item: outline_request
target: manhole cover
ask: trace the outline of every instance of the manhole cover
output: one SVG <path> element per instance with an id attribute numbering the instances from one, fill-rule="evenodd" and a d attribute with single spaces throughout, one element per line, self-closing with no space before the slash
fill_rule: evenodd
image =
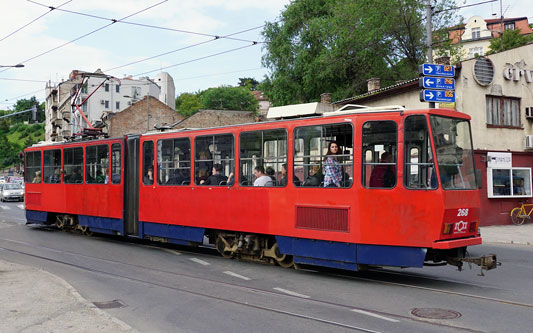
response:
<path id="1" fill-rule="evenodd" d="M 417 317 L 425 318 L 430 319 L 454 319 L 460 317 L 461 315 L 460 313 L 455 311 L 443 309 L 433 308 L 416 308 L 411 311 L 411 314 Z"/>
<path id="2" fill-rule="evenodd" d="M 119 308 L 126 307 L 126 305 L 119 300 L 112 300 L 114 301 L 104 302 L 93 302 L 93 304 L 97 307 L 101 309 L 106 309 Z"/>

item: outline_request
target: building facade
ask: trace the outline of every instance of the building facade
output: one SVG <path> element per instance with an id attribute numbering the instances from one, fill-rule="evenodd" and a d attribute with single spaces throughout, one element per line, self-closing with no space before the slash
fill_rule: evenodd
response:
<path id="1" fill-rule="evenodd" d="M 529 26 L 528 17 L 495 19 L 484 19 L 480 16 L 473 16 L 467 20 L 466 24 L 458 26 L 449 30 L 448 35 L 453 45 L 460 45 L 460 59 L 470 59 L 478 56 L 482 56 L 486 55 L 489 49 L 491 39 L 499 37 L 503 31 L 514 30 L 520 30 L 520 34 L 527 35 L 533 33 L 533 31 Z"/>
<path id="2" fill-rule="evenodd" d="M 53 85 L 47 82 L 46 91 L 45 111 L 46 115 L 45 136 L 46 141 L 61 141 L 65 137 L 69 137 L 76 133 L 80 132 L 81 128 L 87 128 L 89 123 L 95 127 L 103 126 L 102 117 L 111 113 L 117 113 L 134 104 L 148 95 L 162 100 L 171 109 L 175 108 L 174 93 L 174 84 L 171 76 L 167 73 L 161 73 L 153 80 L 147 77 L 136 79 L 129 77 L 118 79 L 107 76 L 102 71 L 98 70 L 93 73 L 78 71 L 71 72 L 69 80 Z M 85 117 L 80 114 L 74 104 L 78 104 Z"/>
<path id="3" fill-rule="evenodd" d="M 442 104 L 437 107 L 451 108 L 472 116 L 471 125 L 476 162 L 476 167 L 482 171 L 481 210 L 481 225 L 511 224 L 509 214 L 512 208 L 520 205 L 520 202 L 532 200 L 532 189 L 531 168 L 533 164 L 533 44 L 523 46 L 488 56 L 464 61 L 458 64 L 455 77 L 456 83 L 456 101 L 452 104 Z M 420 102 L 419 78 L 333 103 L 337 106 L 356 104 L 370 106 L 399 105 L 409 109 L 428 108 L 428 103 Z"/>

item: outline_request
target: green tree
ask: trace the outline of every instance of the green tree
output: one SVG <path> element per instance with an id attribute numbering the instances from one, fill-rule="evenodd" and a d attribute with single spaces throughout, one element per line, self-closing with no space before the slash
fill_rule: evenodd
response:
<path id="1" fill-rule="evenodd" d="M 228 110 L 253 111 L 257 111 L 259 107 L 259 103 L 246 87 L 221 86 L 216 88 L 210 88 L 200 93 L 199 96 L 201 102 L 207 109 Z"/>
<path id="2" fill-rule="evenodd" d="M 187 93 L 181 93 L 176 99 L 176 109 L 179 113 L 185 117 L 189 117 L 195 113 L 200 109 L 204 108 L 204 107 L 198 95 L 199 94 Z"/>
<path id="3" fill-rule="evenodd" d="M 317 101 L 324 92 L 332 93 L 334 99 L 346 98 L 366 91 L 366 80 L 372 77 L 379 77 L 384 85 L 391 84 L 398 80 L 409 79 L 417 75 L 418 65 L 425 61 L 425 9 L 423 0 L 295 0 L 288 5 L 276 22 L 266 24 L 262 33 L 266 42 L 262 61 L 264 66 L 270 69 L 271 73 L 266 76 L 260 88 L 267 94 L 274 105 L 281 105 Z M 445 26 L 450 26 L 453 10 L 439 12 L 432 21 L 435 29 Z M 454 7 L 454 1 L 437 0 L 435 10 Z"/>
<path id="4" fill-rule="evenodd" d="M 238 86 L 247 88 L 251 91 L 256 91 L 258 86 L 260 83 L 256 80 L 253 78 L 243 77 L 245 78 L 239 78 L 239 81 Z"/>
<path id="5" fill-rule="evenodd" d="M 505 30 L 503 34 L 496 38 L 491 39 L 489 47 L 488 55 L 518 47 L 522 46 L 533 40 L 533 35 L 522 35 L 519 28 L 515 30 Z M 503 41 L 503 47 L 501 46 Z"/>
<path id="6" fill-rule="evenodd" d="M 44 102 L 40 104 L 37 100 L 35 96 L 34 96 L 29 99 L 19 99 L 13 106 L 13 112 L 18 112 L 22 111 L 29 110 L 35 105 L 37 109 L 37 122 L 43 122 L 45 119 L 45 106 Z M 32 112 L 27 112 L 22 114 L 10 117 L 9 116 L 11 123 L 26 121 L 32 121 Z"/>

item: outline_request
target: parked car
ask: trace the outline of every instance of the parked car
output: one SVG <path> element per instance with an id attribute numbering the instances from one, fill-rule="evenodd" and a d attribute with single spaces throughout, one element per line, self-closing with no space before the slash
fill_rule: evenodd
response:
<path id="1" fill-rule="evenodd" d="M 20 183 L 4 183 L 0 192 L 0 201 L 4 202 L 5 201 L 23 201 L 24 199 L 24 190 L 21 185 Z"/>

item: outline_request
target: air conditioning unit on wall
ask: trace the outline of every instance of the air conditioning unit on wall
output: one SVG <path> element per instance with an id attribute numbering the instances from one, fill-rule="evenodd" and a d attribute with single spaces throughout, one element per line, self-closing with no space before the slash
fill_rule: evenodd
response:
<path id="1" fill-rule="evenodd" d="M 525 148 L 528 149 L 533 149 L 533 135 L 526 135 L 525 138 Z"/>

